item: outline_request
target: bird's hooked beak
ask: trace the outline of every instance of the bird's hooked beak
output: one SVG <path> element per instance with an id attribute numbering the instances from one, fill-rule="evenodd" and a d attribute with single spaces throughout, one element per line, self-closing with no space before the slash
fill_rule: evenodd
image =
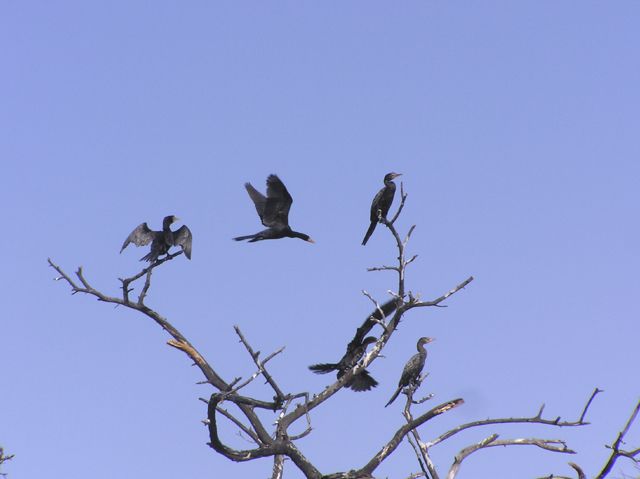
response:
<path id="1" fill-rule="evenodd" d="M 305 241 L 315 244 L 315 241 L 311 238 L 309 238 Z"/>
<path id="2" fill-rule="evenodd" d="M 400 173 L 392 173 L 392 179 L 396 178 L 397 177 L 403 175 Z"/>

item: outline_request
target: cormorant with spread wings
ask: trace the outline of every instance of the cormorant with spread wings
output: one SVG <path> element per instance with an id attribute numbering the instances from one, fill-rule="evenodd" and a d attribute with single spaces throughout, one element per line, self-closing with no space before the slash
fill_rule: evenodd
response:
<path id="1" fill-rule="evenodd" d="M 141 224 L 132 231 L 122 245 L 121 252 L 131 243 L 137 246 L 144 246 L 151 243 L 151 248 L 149 253 L 139 260 L 142 261 L 155 262 L 160 255 L 168 254 L 171 247 L 176 246 L 180 246 L 188 259 L 191 259 L 192 239 L 192 234 L 188 227 L 184 225 L 175 231 L 171 231 L 170 225 L 180 219 L 175 216 L 171 215 L 163 218 L 163 227 L 162 231 L 154 231 L 149 228 L 146 222 Z"/>
<path id="2" fill-rule="evenodd" d="M 276 175 L 272 174 L 267 177 L 267 197 L 258 191 L 249 183 L 245 183 L 245 187 L 254 204 L 262 224 L 268 228 L 252 235 L 241 236 L 232 238 L 237 241 L 246 240 L 250 242 L 272 239 L 278 239 L 286 237 L 294 238 L 298 238 L 311 243 L 315 242 L 306 234 L 295 231 L 290 228 L 288 221 L 289 211 L 293 200 L 282 181 Z"/>

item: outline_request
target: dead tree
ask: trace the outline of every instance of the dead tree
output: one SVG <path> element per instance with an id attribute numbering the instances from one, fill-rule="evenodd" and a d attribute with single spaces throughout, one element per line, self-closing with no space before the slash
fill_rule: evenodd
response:
<path id="1" fill-rule="evenodd" d="M 285 459 L 289 460 L 309 479 L 342 479 L 373 478 L 376 470 L 406 438 L 416 455 L 419 471 L 406 473 L 408 478 L 454 479 L 465 459 L 472 454 L 489 447 L 524 445 L 534 446 L 550 452 L 574 454 L 563 440 L 532 437 L 502 439 L 496 434 L 491 434 L 481 441 L 463 448 L 453 459 L 447 472 L 431 460 L 430 451 L 439 444 L 469 429 L 497 424 L 540 424 L 552 427 L 575 427 L 587 425 L 585 418 L 590 405 L 600 390 L 595 389 L 578 418 L 573 421 L 542 417 L 544 406 L 533 416 L 487 419 L 463 424 L 427 441 L 421 438 L 420 427 L 431 419 L 463 404 L 463 398 L 453 398 L 414 416 L 413 408 L 420 408 L 430 396 L 414 400 L 414 395 L 424 377 L 403 391 L 406 396 L 404 415 L 406 420 L 378 451 L 373 451 L 367 463 L 354 465 L 351 470 L 326 474 L 312 464 L 296 442 L 312 432 L 312 414 L 317 407 L 329 407 L 327 402 L 357 374 L 377 359 L 394 334 L 399 323 L 411 309 L 427 307 L 443 307 L 442 303 L 474 280 L 471 276 L 439 297 L 426 302 L 405 287 L 406 268 L 417 259 L 417 255 L 406 257 L 406 248 L 416 225 L 411 226 L 403 239 L 394 225 L 402 211 L 407 197 L 401 185 L 401 202 L 393 218 L 388 220 L 380 215 L 379 220 L 393 236 L 398 251 L 397 264 L 369 268 L 369 271 L 392 271 L 398 276 L 395 291 L 390 291 L 391 299 L 382 303 L 363 290 L 375 307 L 357 330 L 348 348 L 361 343 L 367 334 L 377 326 L 377 342 L 360 362 L 323 390 L 315 394 L 305 391 L 284 391 L 267 369 L 268 362 L 282 352 L 282 348 L 262 358 L 236 325 L 235 332 L 255 365 L 255 372 L 248 378 L 224 379 L 182 333 L 162 315 L 147 305 L 145 301 L 151 285 L 153 270 L 183 253 L 177 252 L 158 260 L 130 278 L 120 279 L 121 295 L 110 296 L 92 287 L 80 266 L 73 277 L 49 259 L 49 264 L 58 274 L 55 280 L 63 280 L 70 286 L 73 294 L 82 293 L 96 297 L 101 302 L 117 304 L 136 311 L 154 321 L 172 337 L 166 343 L 183 352 L 197 365 L 204 377 L 203 383 L 211 385 L 215 391 L 206 399 L 209 446 L 219 454 L 233 461 L 241 462 L 270 457 L 273 462 L 272 479 L 283 477 Z M 640 449 L 621 450 L 622 440 L 638 413 L 639 402 L 625 427 L 611 447 L 611 456 L 597 479 L 605 478 L 618 458 L 625 457 L 637 462 Z M 218 421 L 221 416 L 229 421 L 253 443 L 250 449 L 231 448 L 219 434 Z M 268 399 L 242 395 L 242 389 L 259 376 L 263 377 L 271 392 L 264 394 Z M 265 425 L 256 412 L 262 409 L 278 413 L 275 425 Z M 133 298 L 131 285 L 138 280 L 144 281 L 139 294 Z M 586 477 L 577 463 L 569 463 L 580 479 Z M 303 432 L 292 434 L 291 427 L 301 423 Z M 224 403 L 235 405 L 239 412 L 232 412 Z"/>

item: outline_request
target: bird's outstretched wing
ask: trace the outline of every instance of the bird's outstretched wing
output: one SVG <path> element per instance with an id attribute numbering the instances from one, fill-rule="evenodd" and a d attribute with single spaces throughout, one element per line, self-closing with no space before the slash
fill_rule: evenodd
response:
<path id="1" fill-rule="evenodd" d="M 124 242 L 120 251 L 121 253 L 130 243 L 134 243 L 137 246 L 143 246 L 148 244 L 154 240 L 157 233 L 149 228 L 146 222 L 141 224 L 133 230 Z"/>
<path id="2" fill-rule="evenodd" d="M 265 211 L 265 207 L 267 203 L 267 198 L 253 187 L 249 182 L 245 183 L 245 187 L 250 197 L 254 203 L 257 212 L 262 222 Z"/>
<path id="3" fill-rule="evenodd" d="M 282 181 L 277 176 L 272 174 L 267 179 L 267 194 L 266 203 L 263 214 L 261 218 L 264 225 L 268 227 L 275 227 L 275 228 L 288 226 L 288 217 L 290 208 L 293 200 Z"/>
<path id="4" fill-rule="evenodd" d="M 173 233 L 174 243 L 175 246 L 181 246 L 187 258 L 191 260 L 192 240 L 192 234 L 189 228 L 185 225 L 181 227 Z"/>

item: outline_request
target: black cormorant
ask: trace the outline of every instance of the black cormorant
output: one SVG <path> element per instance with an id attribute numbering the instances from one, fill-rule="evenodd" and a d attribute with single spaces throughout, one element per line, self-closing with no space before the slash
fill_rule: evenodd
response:
<path id="1" fill-rule="evenodd" d="M 162 231 L 154 231 L 149 228 L 146 222 L 141 224 L 132 231 L 122 245 L 121 252 L 132 242 L 137 246 L 144 246 L 151 243 L 151 249 L 149 253 L 139 260 L 144 261 L 155 262 L 162 254 L 167 254 L 172 246 L 181 246 L 187 259 L 191 259 L 192 241 L 192 234 L 188 227 L 184 225 L 175 231 L 170 230 L 171 224 L 180 219 L 175 216 L 171 215 L 163 218 L 163 227 Z"/>
<path id="2" fill-rule="evenodd" d="M 337 378 L 339 379 L 356 365 L 360 359 L 364 356 L 368 345 L 377 341 L 375 337 L 369 336 L 364 339 L 362 343 L 354 347 L 350 347 L 342 358 L 338 363 L 322 363 L 309 366 L 309 369 L 318 374 L 325 374 L 337 369 Z M 378 383 L 365 368 L 357 374 L 352 377 L 345 385 L 355 391 L 367 391 L 378 385 Z"/>
<path id="3" fill-rule="evenodd" d="M 382 219 L 386 217 L 393 201 L 396 189 L 396 185 L 392 180 L 401 174 L 392 172 L 385 175 L 384 180 L 384 186 L 375 196 L 372 202 L 370 213 L 370 220 L 371 222 L 362 242 L 362 245 L 365 245 L 374 231 L 379 220 L 379 216 L 378 211 L 380 211 Z"/>
<path id="4" fill-rule="evenodd" d="M 417 341 L 417 347 L 418 353 L 411 357 L 405 365 L 398 384 L 398 387 L 391 398 L 385 406 L 386 407 L 392 403 L 397 397 L 403 388 L 408 386 L 411 384 L 416 382 L 420 375 L 424 366 L 427 356 L 427 352 L 423 345 L 433 342 L 434 338 L 422 337 Z"/>
<path id="5" fill-rule="evenodd" d="M 240 236 L 232 239 L 239 241 L 248 239 L 251 242 L 270 239 L 277 239 L 287 237 L 294 238 L 298 238 L 311 243 L 315 243 L 308 235 L 292 230 L 289 225 L 288 220 L 289 211 L 293 200 L 282 181 L 276 175 L 272 174 L 267 177 L 267 195 L 266 197 L 258 191 L 249 183 L 245 183 L 245 187 L 255 206 L 262 223 L 262 224 L 268 228 L 252 235 Z"/>

